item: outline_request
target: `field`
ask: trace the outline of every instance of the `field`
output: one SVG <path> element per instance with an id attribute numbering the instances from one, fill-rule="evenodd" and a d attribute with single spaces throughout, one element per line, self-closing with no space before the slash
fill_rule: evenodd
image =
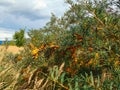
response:
<path id="1" fill-rule="evenodd" d="M 22 47 L 12 46 L 8 46 L 7 50 L 6 47 L 2 45 L 0 47 L 0 51 L 2 52 L 6 51 L 8 53 L 14 53 L 12 54 L 20 53 L 18 52 L 24 49 Z"/>

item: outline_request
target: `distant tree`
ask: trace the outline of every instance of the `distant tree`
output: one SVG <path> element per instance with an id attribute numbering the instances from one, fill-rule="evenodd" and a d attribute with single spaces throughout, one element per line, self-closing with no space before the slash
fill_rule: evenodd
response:
<path id="1" fill-rule="evenodd" d="M 15 32 L 15 34 L 13 36 L 14 41 L 15 39 L 15 44 L 19 47 L 24 45 L 25 43 L 25 37 L 24 33 L 25 35 L 25 30 L 23 29 L 19 30 L 21 31 Z"/>
<path id="2" fill-rule="evenodd" d="M 9 45 L 15 45 L 15 41 L 14 40 L 10 40 Z"/>

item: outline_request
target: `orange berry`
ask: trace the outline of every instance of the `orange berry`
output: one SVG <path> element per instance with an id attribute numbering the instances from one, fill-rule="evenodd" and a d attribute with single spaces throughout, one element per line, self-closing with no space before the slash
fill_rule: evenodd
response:
<path id="1" fill-rule="evenodd" d="M 19 55 L 17 58 L 18 61 L 21 61 L 22 60 L 22 56 Z"/>
<path id="2" fill-rule="evenodd" d="M 72 70 L 68 67 L 67 66 L 66 70 L 69 74 L 71 71 Z"/>
<path id="3" fill-rule="evenodd" d="M 94 50 L 92 49 L 94 48 L 90 47 L 87 49 L 91 52 Z"/>

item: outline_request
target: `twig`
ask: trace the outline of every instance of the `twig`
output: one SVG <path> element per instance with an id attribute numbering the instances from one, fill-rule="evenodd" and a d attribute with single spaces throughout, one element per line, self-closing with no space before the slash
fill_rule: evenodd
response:
<path id="1" fill-rule="evenodd" d="M 105 26 L 103 22 L 98 18 L 94 12 L 91 12 L 95 18 L 95 19 L 99 21 L 101 25 Z"/>

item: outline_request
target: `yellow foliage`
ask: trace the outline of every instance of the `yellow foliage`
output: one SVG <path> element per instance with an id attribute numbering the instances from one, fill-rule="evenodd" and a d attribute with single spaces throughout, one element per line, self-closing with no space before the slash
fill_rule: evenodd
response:
<path id="1" fill-rule="evenodd" d="M 78 62 L 78 58 L 74 58 L 74 61 L 77 62 Z"/>
<path id="2" fill-rule="evenodd" d="M 80 65 L 81 67 L 84 63 L 82 60 L 80 63 Z"/>
<path id="3" fill-rule="evenodd" d="M 95 53 L 95 58 L 98 59 L 99 57 L 99 53 Z"/>
<path id="4" fill-rule="evenodd" d="M 114 65 L 115 67 L 120 66 L 120 61 L 115 61 Z"/>
<path id="5" fill-rule="evenodd" d="M 46 48 L 46 45 L 44 44 L 42 44 L 39 49 L 40 50 L 42 50 Z"/>
<path id="6" fill-rule="evenodd" d="M 32 51 L 32 55 L 36 55 L 39 51 L 39 50 L 40 49 L 36 48 Z"/>
<path id="7" fill-rule="evenodd" d="M 93 64 L 93 59 L 90 59 L 88 63 L 86 63 L 86 65 L 87 67 Z"/>
<path id="8" fill-rule="evenodd" d="M 32 55 L 34 56 L 34 59 L 38 58 L 38 54 L 39 50 L 40 49 L 36 48 L 32 51 Z"/>
<path id="9" fill-rule="evenodd" d="M 35 48 L 35 47 L 31 42 L 29 45 L 31 49 Z"/>
<path id="10" fill-rule="evenodd" d="M 97 26 L 97 30 L 102 30 L 104 28 L 98 27 Z"/>
<path id="11" fill-rule="evenodd" d="M 22 56 L 19 55 L 17 58 L 18 61 L 21 61 L 22 60 Z"/>
<path id="12" fill-rule="evenodd" d="M 38 53 L 34 55 L 34 59 L 37 59 L 38 57 Z"/>

